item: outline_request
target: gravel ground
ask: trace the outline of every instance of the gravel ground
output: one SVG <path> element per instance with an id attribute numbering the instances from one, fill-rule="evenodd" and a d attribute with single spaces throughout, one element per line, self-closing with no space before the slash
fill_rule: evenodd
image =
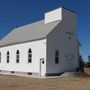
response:
<path id="1" fill-rule="evenodd" d="M 4 75 L 0 75 L 0 90 L 90 90 L 90 78 L 85 77 L 77 78 L 59 78 L 61 77 L 46 79 L 42 79 L 27 77 L 13 76 Z"/>

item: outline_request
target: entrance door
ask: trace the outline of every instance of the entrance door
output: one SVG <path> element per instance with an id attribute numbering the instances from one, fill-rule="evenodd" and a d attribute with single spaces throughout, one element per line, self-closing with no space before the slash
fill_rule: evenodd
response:
<path id="1" fill-rule="evenodd" d="M 44 63 L 44 58 L 40 58 L 40 76 L 45 76 L 44 71 L 45 70 Z"/>

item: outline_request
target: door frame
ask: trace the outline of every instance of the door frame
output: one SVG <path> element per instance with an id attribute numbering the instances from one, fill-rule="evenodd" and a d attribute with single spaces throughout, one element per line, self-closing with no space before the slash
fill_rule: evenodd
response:
<path id="1" fill-rule="evenodd" d="M 42 66 L 43 62 L 42 64 L 43 60 L 45 63 L 44 58 L 40 58 L 40 76 L 44 76 L 41 74 L 43 73 L 42 70 Z"/>

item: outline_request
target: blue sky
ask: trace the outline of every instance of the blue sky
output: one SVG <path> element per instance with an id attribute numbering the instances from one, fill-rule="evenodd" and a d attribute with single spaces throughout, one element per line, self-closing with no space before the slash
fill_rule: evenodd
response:
<path id="1" fill-rule="evenodd" d="M 34 22 L 44 18 L 44 13 L 50 10 L 57 8 L 61 6 L 63 6 L 76 12 L 77 12 L 77 31 L 78 37 L 82 46 L 80 49 L 81 54 L 85 60 L 86 58 L 87 60 L 87 56 L 90 55 L 90 0 L 0 0 L 0 39 L 1 39 L 11 31 L 11 30 L 17 26 L 20 26 Z"/>

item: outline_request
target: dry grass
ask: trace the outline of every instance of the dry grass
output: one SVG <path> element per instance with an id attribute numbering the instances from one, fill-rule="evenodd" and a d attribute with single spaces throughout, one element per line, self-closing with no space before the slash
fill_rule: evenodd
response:
<path id="1" fill-rule="evenodd" d="M 85 77 L 81 78 L 80 77 L 78 78 L 57 78 L 45 79 L 41 79 L 26 77 L 13 76 L 1 75 L 0 76 L 0 90 L 90 90 L 90 78 L 83 78 Z"/>

